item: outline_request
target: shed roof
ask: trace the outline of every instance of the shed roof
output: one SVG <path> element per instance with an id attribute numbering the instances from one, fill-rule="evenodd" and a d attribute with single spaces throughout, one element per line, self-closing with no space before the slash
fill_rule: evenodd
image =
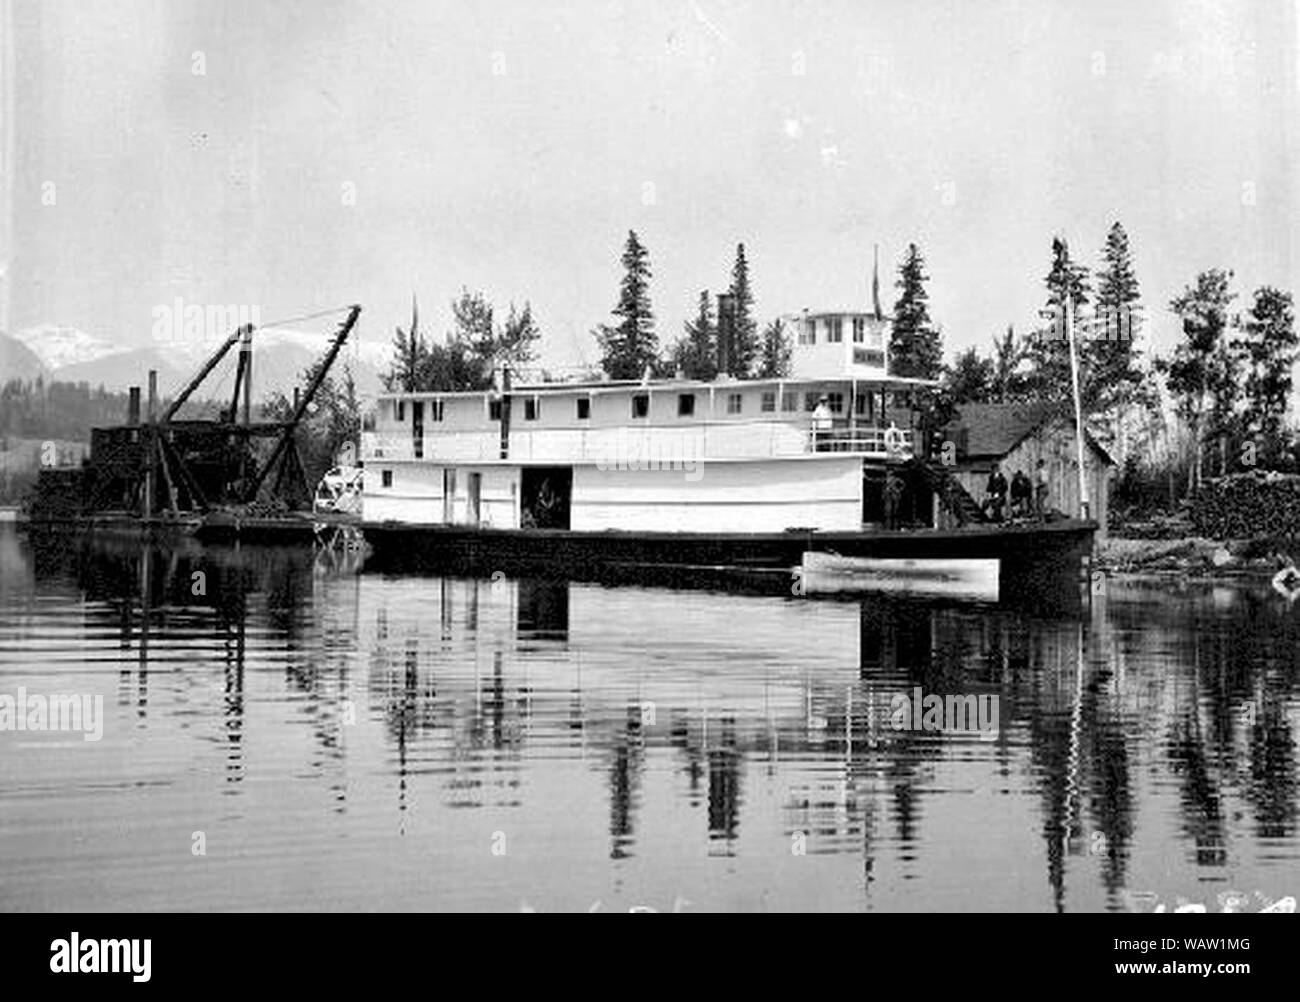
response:
<path id="1" fill-rule="evenodd" d="M 945 435 L 953 439 L 965 429 L 964 458 L 999 458 L 1009 453 L 1026 438 L 1050 420 L 1061 419 L 1072 428 L 1074 423 L 1072 415 L 1066 415 L 1058 407 L 1044 403 L 966 403 L 959 406 L 956 418 L 943 428 Z M 1086 433 L 1086 441 L 1111 465 L 1114 461 L 1090 433 Z"/>

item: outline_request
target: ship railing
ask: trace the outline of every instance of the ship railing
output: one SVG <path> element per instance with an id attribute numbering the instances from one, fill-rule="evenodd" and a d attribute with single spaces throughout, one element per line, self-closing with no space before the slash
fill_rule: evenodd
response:
<path id="1" fill-rule="evenodd" d="M 590 462 L 621 467 L 634 461 L 704 461 L 716 459 L 761 458 L 801 455 L 816 452 L 842 452 L 881 458 L 908 458 L 914 454 L 914 432 L 910 429 L 859 426 L 810 429 L 805 422 L 777 421 L 712 422 L 678 426 L 620 426 L 615 428 L 511 430 L 508 451 L 509 459 L 530 462 Z M 418 443 L 409 435 L 362 434 L 362 460 L 410 460 L 468 462 L 500 459 L 500 437 L 497 431 L 429 431 Z"/>
<path id="2" fill-rule="evenodd" d="M 809 430 L 807 441 L 807 452 L 845 452 L 903 459 L 914 455 L 915 437 L 913 430 L 894 427 L 883 428 L 875 426 L 856 426 Z"/>

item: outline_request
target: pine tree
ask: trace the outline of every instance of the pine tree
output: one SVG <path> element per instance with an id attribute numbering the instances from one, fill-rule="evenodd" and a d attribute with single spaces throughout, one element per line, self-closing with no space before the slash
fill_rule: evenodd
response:
<path id="1" fill-rule="evenodd" d="M 418 307 L 413 294 L 412 305 L 412 319 L 409 333 L 396 326 L 393 347 L 393 357 L 388 371 L 380 377 L 388 392 L 414 392 L 420 389 L 420 374 L 428 354 L 428 346 L 418 331 Z"/>
<path id="2" fill-rule="evenodd" d="M 612 312 L 619 320 L 615 325 L 601 325 L 595 333 L 603 351 L 602 368 L 612 379 L 640 379 L 647 368 L 655 370 L 658 353 L 658 339 L 655 333 L 648 288 L 651 275 L 648 253 L 633 230 L 629 232 L 622 258 L 625 274 L 621 283 L 619 301 Z"/>
<path id="3" fill-rule="evenodd" d="M 711 380 L 717 376 L 717 354 L 716 329 L 710 295 L 707 290 L 701 290 L 699 297 L 698 311 L 695 320 L 684 324 L 684 336 L 675 343 L 672 350 L 672 363 L 688 379 Z"/>
<path id="4" fill-rule="evenodd" d="M 753 297 L 744 245 L 738 244 L 729 291 L 735 300 L 735 325 L 731 350 L 728 354 L 728 370 L 730 375 L 739 378 L 749 377 L 759 357 L 761 348 L 757 324 L 753 317 Z"/>
<path id="5" fill-rule="evenodd" d="M 1025 354 L 1030 363 L 1029 390 L 1037 399 L 1064 404 L 1071 400 L 1073 392 L 1069 339 L 1066 335 L 1065 316 L 1067 296 L 1071 304 L 1074 316 L 1078 317 L 1091 292 L 1087 268 L 1072 261 L 1066 240 L 1056 236 L 1052 242 L 1052 266 L 1045 279 L 1048 295 L 1044 315 L 1046 323 L 1033 332 L 1027 340 Z M 1084 352 L 1079 351 L 1081 396 L 1086 383 Z"/>
<path id="6" fill-rule="evenodd" d="M 915 378 L 939 379 L 943 370 L 941 336 L 932 323 L 928 311 L 928 294 L 924 283 L 929 279 L 924 270 L 924 258 L 915 243 L 908 245 L 903 262 L 899 265 L 899 276 L 895 286 L 901 291 L 894 308 L 893 322 L 890 338 L 890 370 L 893 375 Z"/>
<path id="7" fill-rule="evenodd" d="M 1246 403 L 1246 429 L 1259 438 L 1258 449 L 1268 461 L 1275 460 L 1283 449 L 1284 423 L 1292 388 L 1292 370 L 1300 343 L 1294 327 L 1292 294 L 1266 285 L 1255 290 L 1253 305 L 1243 324 L 1243 336 L 1235 345 L 1245 368 L 1244 395 Z"/>
<path id="8" fill-rule="evenodd" d="M 1099 276 L 1096 300 L 1096 319 L 1086 342 L 1089 374 L 1088 398 L 1101 409 L 1128 404 L 1144 381 L 1137 366 L 1138 352 L 1133 339 L 1139 327 L 1137 311 L 1140 294 L 1139 285 L 1133 268 L 1127 235 L 1121 223 L 1115 222 L 1109 230 L 1104 251 L 1105 267 Z"/>
<path id="9" fill-rule="evenodd" d="M 770 379 L 785 378 L 790 375 L 791 356 L 792 351 L 790 342 L 785 330 L 783 322 L 779 319 L 773 319 L 764 330 L 761 340 L 761 351 L 758 372 L 758 378 Z"/>

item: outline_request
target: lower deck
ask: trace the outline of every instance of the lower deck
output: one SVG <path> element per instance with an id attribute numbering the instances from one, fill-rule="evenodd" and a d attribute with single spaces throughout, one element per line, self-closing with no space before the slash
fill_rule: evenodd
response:
<path id="1" fill-rule="evenodd" d="M 903 464 L 883 464 L 850 454 L 824 453 L 778 459 L 643 463 L 632 457 L 607 465 L 527 465 L 515 463 L 444 464 L 410 461 L 375 461 L 367 467 L 361 515 L 365 522 L 469 527 L 490 530 L 551 529 L 579 532 L 776 533 L 803 529 L 830 532 L 858 532 L 865 528 L 934 527 L 937 513 L 934 493 Z"/>

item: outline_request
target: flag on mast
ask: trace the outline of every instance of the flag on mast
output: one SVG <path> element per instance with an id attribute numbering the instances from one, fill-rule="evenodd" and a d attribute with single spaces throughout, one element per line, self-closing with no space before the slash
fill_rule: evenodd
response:
<path id="1" fill-rule="evenodd" d="M 878 267 L 878 244 L 874 244 L 874 254 L 872 284 L 872 295 L 875 319 L 880 320 L 884 317 L 880 305 L 879 292 Z"/>

